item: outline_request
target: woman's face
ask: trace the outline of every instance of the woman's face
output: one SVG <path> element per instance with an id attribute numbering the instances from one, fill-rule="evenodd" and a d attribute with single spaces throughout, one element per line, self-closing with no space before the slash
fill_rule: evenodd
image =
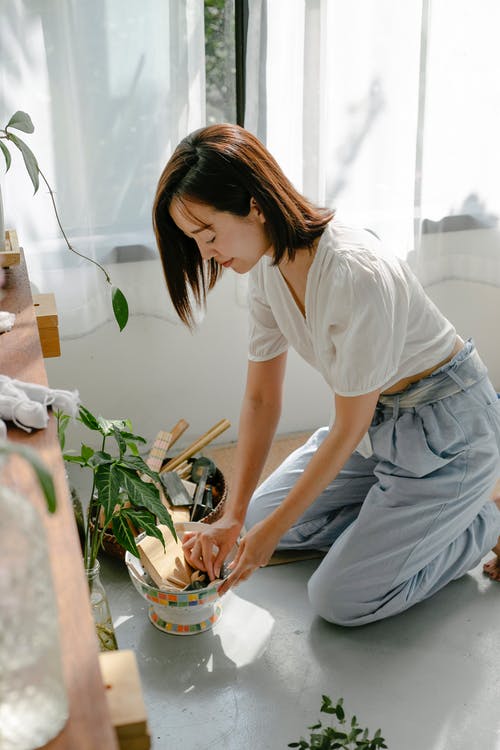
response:
<path id="1" fill-rule="evenodd" d="M 211 206 L 186 199 L 173 198 L 169 211 L 171 217 L 179 229 L 187 236 L 195 240 L 203 259 L 213 259 L 225 268 L 230 268 L 240 274 L 246 273 L 266 254 L 272 254 L 264 216 L 253 198 L 251 200 L 250 210 L 247 216 L 243 217 L 227 212 L 217 210 Z"/>

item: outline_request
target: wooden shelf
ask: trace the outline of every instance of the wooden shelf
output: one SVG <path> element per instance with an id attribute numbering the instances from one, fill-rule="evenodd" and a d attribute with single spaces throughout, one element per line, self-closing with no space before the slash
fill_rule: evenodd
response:
<path id="1" fill-rule="evenodd" d="M 58 600 L 64 670 L 70 706 L 70 717 L 63 731 L 53 740 L 43 747 L 47 750 L 118 750 L 116 735 L 112 726 L 99 666 L 97 641 L 89 602 L 88 587 L 61 454 L 57 437 L 55 420 L 51 414 L 49 427 L 29 434 L 15 427 L 8 430 L 8 439 L 30 446 L 37 451 L 52 473 L 56 489 L 58 506 L 55 515 L 49 515 L 31 467 L 19 458 L 13 457 L 4 468 L 1 481 L 25 494 L 43 513 L 49 543 L 54 583 Z M 47 378 L 43 360 L 34 308 L 24 258 L 21 249 L 21 263 L 5 270 L 6 279 L 5 292 L 0 308 L 16 314 L 14 329 L 0 335 L 0 372 L 23 381 L 47 385 Z"/>

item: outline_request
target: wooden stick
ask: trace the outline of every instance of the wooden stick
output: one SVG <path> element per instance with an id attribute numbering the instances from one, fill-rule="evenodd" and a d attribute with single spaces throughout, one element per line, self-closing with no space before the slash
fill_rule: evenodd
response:
<path id="1" fill-rule="evenodd" d="M 189 427 L 189 423 L 183 419 L 180 419 L 172 429 L 170 432 L 171 436 L 170 440 L 167 447 L 169 450 L 174 444 L 182 435 Z"/>
<path id="2" fill-rule="evenodd" d="M 231 426 L 231 424 L 227 419 L 223 419 L 201 436 L 180 454 L 175 458 L 168 462 L 161 470 L 161 472 L 175 469 L 177 467 L 186 459 L 196 453 L 221 434 Z"/>
<path id="3" fill-rule="evenodd" d="M 186 459 L 173 470 L 180 475 L 182 473 L 188 468 L 190 469 L 190 465 Z"/>

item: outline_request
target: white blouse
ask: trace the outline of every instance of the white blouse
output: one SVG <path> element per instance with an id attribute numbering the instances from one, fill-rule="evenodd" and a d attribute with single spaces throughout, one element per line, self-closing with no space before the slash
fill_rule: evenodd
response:
<path id="1" fill-rule="evenodd" d="M 270 257 L 264 256 L 251 271 L 249 277 L 249 305 L 250 311 L 249 360 L 262 361 L 274 358 L 292 346 L 303 358 L 322 374 L 334 393 L 344 396 L 357 396 L 377 389 L 386 390 L 399 381 L 431 367 L 449 356 L 455 344 L 456 330 L 429 298 L 407 264 L 399 259 L 384 257 L 380 254 L 380 241 L 368 231 L 351 229 L 340 224 L 335 218 L 326 228 L 321 237 L 308 273 L 305 298 L 305 318 L 301 313 L 281 273 Z M 372 454 L 367 434 L 357 450 L 364 455 Z"/>

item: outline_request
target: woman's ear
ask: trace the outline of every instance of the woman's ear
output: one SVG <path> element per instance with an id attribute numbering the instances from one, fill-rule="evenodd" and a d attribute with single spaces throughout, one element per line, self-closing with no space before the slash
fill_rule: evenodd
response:
<path id="1" fill-rule="evenodd" d="M 251 197 L 250 202 L 250 213 L 254 213 L 252 214 L 262 222 L 260 223 L 265 223 L 266 220 L 261 208 L 255 199 L 255 198 Z"/>

